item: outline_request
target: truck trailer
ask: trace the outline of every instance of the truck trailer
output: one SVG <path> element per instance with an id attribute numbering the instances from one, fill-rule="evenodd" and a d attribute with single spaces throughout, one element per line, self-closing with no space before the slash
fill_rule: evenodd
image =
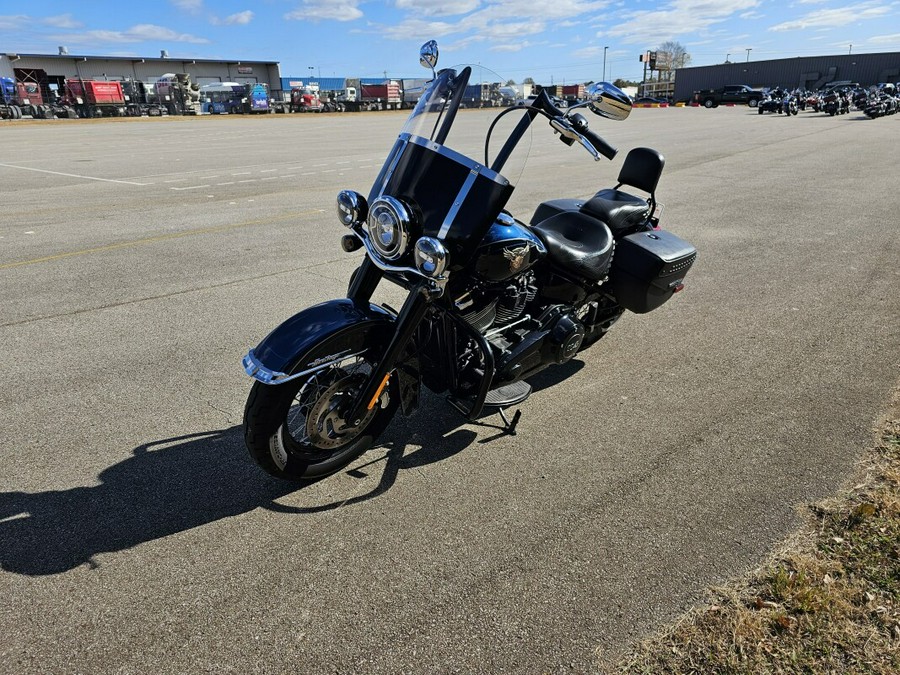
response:
<path id="1" fill-rule="evenodd" d="M 63 104 L 72 108 L 80 118 L 90 118 L 108 116 L 124 116 L 126 112 L 126 102 L 121 82 L 117 81 L 109 81 L 87 80 L 80 78 L 72 78 L 65 81 L 65 92 L 62 99 Z"/>

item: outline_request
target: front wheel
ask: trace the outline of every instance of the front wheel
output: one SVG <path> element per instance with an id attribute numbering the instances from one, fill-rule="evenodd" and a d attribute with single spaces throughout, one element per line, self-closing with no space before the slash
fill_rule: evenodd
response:
<path id="1" fill-rule="evenodd" d="M 380 355 L 378 344 L 366 327 L 361 326 L 351 335 L 343 334 L 339 340 L 327 339 L 310 349 L 295 370 L 303 370 L 305 364 L 326 361 L 329 366 L 312 374 L 278 385 L 266 385 L 255 381 L 245 408 L 244 425 L 245 442 L 252 458 L 259 466 L 272 475 L 286 480 L 303 481 L 318 479 L 338 471 L 370 448 L 391 420 L 399 404 L 399 389 L 394 376 L 357 426 L 347 426 L 341 415 L 342 406 L 351 403 L 366 381 Z M 360 347 L 347 350 L 342 347 L 354 343 Z M 342 360 L 339 354 L 349 352 L 346 356 Z"/>
<path id="2" fill-rule="evenodd" d="M 708 109 L 712 109 L 715 105 L 715 103 L 713 99 L 706 99 L 703 103 L 704 107 Z"/>
<path id="3" fill-rule="evenodd" d="M 750 108 L 754 108 L 758 106 L 760 102 L 756 99 L 750 99 L 748 103 L 748 104 Z"/>

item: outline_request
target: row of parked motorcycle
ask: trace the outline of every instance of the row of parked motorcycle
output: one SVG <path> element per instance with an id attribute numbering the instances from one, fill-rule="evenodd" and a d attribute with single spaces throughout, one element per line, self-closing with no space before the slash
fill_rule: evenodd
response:
<path id="1" fill-rule="evenodd" d="M 777 88 L 770 90 L 757 106 L 758 114 L 762 115 L 767 112 L 783 114 L 789 117 L 807 109 L 832 116 L 847 114 L 854 108 L 862 112 L 871 119 L 894 114 L 900 110 L 900 96 L 898 96 L 898 86 L 890 82 L 869 88 L 842 87 L 813 92 L 799 90 L 789 91 L 785 89 Z"/>

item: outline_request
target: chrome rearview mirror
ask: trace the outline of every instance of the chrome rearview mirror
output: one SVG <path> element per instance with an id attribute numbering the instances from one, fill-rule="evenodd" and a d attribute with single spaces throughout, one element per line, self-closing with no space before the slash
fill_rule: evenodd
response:
<path id="1" fill-rule="evenodd" d="M 420 49 L 420 63 L 422 66 L 431 70 L 432 70 L 433 75 L 438 61 L 439 53 L 437 42 L 434 40 L 430 40 L 422 45 Z"/>
<path id="2" fill-rule="evenodd" d="M 596 114 L 608 119 L 619 121 L 626 119 L 632 110 L 632 101 L 630 97 L 618 88 L 607 82 L 599 82 L 591 85 L 587 88 L 588 106 L 590 110 Z"/>

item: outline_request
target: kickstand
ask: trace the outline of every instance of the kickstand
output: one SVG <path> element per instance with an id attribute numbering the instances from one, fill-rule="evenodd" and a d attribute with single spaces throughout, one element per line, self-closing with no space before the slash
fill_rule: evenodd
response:
<path id="1" fill-rule="evenodd" d="M 516 411 L 511 422 L 507 418 L 502 408 L 499 408 L 498 411 L 504 423 L 504 433 L 513 436 L 517 435 L 516 428 L 521 416 L 521 410 Z"/>

